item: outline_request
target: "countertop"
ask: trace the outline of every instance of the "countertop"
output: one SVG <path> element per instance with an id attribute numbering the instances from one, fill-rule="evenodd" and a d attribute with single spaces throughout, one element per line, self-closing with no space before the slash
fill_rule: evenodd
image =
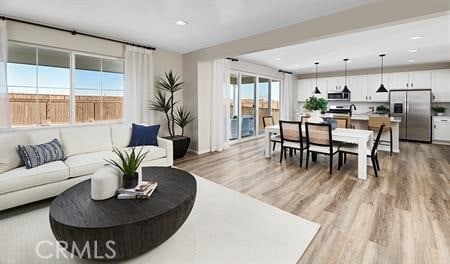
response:
<path id="1" fill-rule="evenodd" d="M 351 116 L 351 120 L 360 121 L 368 121 L 369 119 L 369 115 L 367 114 L 354 114 Z M 401 118 L 397 117 L 391 117 L 391 122 L 395 123 L 399 123 L 401 122 Z M 324 114 L 319 117 L 326 118 L 334 117 L 333 116 L 333 114 Z M 303 116 L 302 114 L 301 116 Z"/>

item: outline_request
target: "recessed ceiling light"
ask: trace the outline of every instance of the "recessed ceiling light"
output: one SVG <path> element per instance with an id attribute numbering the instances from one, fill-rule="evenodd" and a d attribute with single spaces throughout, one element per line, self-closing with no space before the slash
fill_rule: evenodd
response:
<path id="1" fill-rule="evenodd" d="M 408 52 L 412 53 L 416 53 L 419 51 L 416 49 L 412 49 Z"/>
<path id="2" fill-rule="evenodd" d="M 412 63 L 416 61 L 414 59 L 410 59 L 409 58 L 408 62 Z"/>
<path id="3" fill-rule="evenodd" d="M 277 60 L 278 61 L 282 59 L 280 58 L 276 58 L 273 60 Z"/>
<path id="4" fill-rule="evenodd" d="M 409 39 L 414 40 L 422 39 L 424 37 L 422 36 L 414 36 Z"/>
<path id="5" fill-rule="evenodd" d="M 186 21 L 182 20 L 177 20 L 176 23 L 176 25 L 180 26 L 184 26 L 188 24 Z"/>
<path id="6" fill-rule="evenodd" d="M 299 67 L 300 65 L 299 64 L 295 64 L 295 67 Z"/>

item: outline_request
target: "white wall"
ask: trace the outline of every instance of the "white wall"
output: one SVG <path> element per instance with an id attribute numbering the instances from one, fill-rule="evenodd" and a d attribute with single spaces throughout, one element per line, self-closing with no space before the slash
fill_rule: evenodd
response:
<path id="1" fill-rule="evenodd" d="M 197 109 L 198 113 L 197 118 L 197 134 L 195 137 L 197 144 L 197 149 L 194 150 L 199 154 L 210 152 L 211 144 L 211 107 L 212 73 L 212 64 L 211 60 L 206 62 L 198 62 L 198 80 Z"/>
<path id="2" fill-rule="evenodd" d="M 79 35 L 75 35 L 65 32 L 11 21 L 7 21 L 7 32 L 9 40 L 38 45 L 64 49 L 122 58 L 124 57 L 124 45 L 120 43 Z M 183 59 L 182 54 L 157 48 L 154 52 L 154 58 L 153 56 L 155 88 L 159 78 L 168 70 L 172 70 L 183 77 Z M 160 135 L 164 136 L 168 135 L 166 122 L 163 114 L 157 114 L 157 119 L 154 123 L 161 123 L 161 128 Z M 183 104 L 183 92 L 179 90 L 175 97 L 181 107 Z"/>

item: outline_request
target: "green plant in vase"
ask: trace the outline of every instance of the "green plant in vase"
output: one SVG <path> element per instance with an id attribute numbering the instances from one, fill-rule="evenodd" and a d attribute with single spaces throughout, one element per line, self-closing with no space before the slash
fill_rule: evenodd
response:
<path id="1" fill-rule="evenodd" d="M 312 96 L 307 99 L 306 99 L 305 103 L 303 107 L 304 109 L 311 112 L 315 111 L 319 111 L 322 113 L 323 113 L 327 110 L 328 106 L 328 102 L 327 100 L 323 98 L 319 98 L 314 96 Z"/>
<path id="2" fill-rule="evenodd" d="M 446 112 L 447 108 L 442 106 L 436 106 L 431 108 L 433 109 L 431 110 L 435 111 L 438 116 L 441 116 Z"/>
<path id="3" fill-rule="evenodd" d="M 136 147 L 131 147 L 131 151 L 120 151 L 118 148 L 114 147 L 113 152 L 117 155 L 120 160 L 120 163 L 113 159 L 104 159 L 109 163 L 118 168 L 123 174 L 123 188 L 127 189 L 137 187 L 139 175 L 137 171 L 148 152 L 143 152 L 142 146 L 137 153 L 136 151 Z"/>

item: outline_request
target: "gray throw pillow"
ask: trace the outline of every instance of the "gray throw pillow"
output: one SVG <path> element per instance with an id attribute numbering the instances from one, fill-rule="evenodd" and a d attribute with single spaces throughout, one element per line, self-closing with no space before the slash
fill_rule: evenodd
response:
<path id="1" fill-rule="evenodd" d="M 18 151 L 27 169 L 30 169 L 44 164 L 50 162 L 64 159 L 64 153 L 61 145 L 58 139 L 54 139 L 47 143 L 36 145 L 18 145 Z"/>

